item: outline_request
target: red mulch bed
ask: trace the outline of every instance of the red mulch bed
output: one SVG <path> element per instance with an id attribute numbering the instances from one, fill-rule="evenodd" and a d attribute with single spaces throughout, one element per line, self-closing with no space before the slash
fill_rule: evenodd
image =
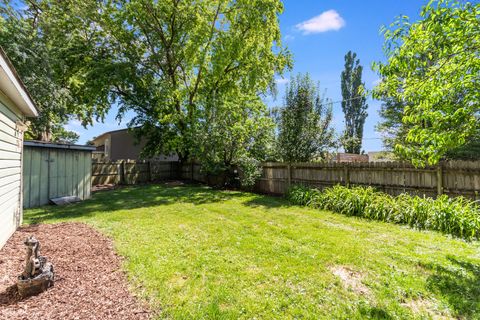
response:
<path id="1" fill-rule="evenodd" d="M 150 314 L 147 308 L 130 294 L 125 274 L 120 270 L 121 258 L 114 253 L 111 241 L 97 231 L 85 224 L 79 223 L 62 223 L 49 225 L 37 225 L 20 228 L 0 251 L 0 319 L 148 319 Z M 25 247 L 22 243 L 28 235 L 34 235 L 40 242 L 41 246 L 40 251 L 41 255 L 46 256 L 55 267 L 55 286 L 37 296 L 21 300 L 16 291 L 15 282 L 24 265 Z"/>

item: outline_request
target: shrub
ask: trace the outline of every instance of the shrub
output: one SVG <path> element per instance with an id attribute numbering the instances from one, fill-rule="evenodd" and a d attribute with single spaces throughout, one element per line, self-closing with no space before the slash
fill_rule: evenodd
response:
<path id="1" fill-rule="evenodd" d="M 242 187 L 249 189 L 253 187 L 255 183 L 262 173 L 262 168 L 259 161 L 253 158 L 245 157 L 240 160 L 239 167 L 241 169 L 240 180 Z"/>
<path id="2" fill-rule="evenodd" d="M 450 198 L 444 194 L 436 199 L 402 194 L 396 197 L 377 191 L 371 187 L 355 187 L 349 188 L 339 185 L 321 190 L 304 186 L 294 186 L 289 190 L 287 197 L 292 203 L 331 211 L 351 216 L 357 216 L 370 219 L 408 225 L 414 228 L 435 230 L 467 239 L 480 238 L 480 209 L 476 203 L 463 197 Z"/>

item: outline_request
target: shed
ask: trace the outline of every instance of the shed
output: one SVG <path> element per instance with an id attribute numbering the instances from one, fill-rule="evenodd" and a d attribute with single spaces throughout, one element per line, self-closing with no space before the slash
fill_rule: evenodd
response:
<path id="1" fill-rule="evenodd" d="M 32 100 L 9 60 L 3 50 L 0 47 L 0 249 L 19 225 L 22 219 L 22 180 L 21 176 L 22 172 L 22 157 L 23 133 L 27 128 L 26 121 L 26 117 L 33 117 L 39 114 Z"/>
<path id="2" fill-rule="evenodd" d="M 49 203 L 50 199 L 67 196 L 75 196 L 83 200 L 90 198 L 91 194 L 91 185 L 92 153 L 96 148 L 92 146 L 52 143 L 48 143 L 37 141 L 24 141 L 24 158 L 23 167 L 24 187 L 23 192 L 24 204 L 24 208 L 29 208 L 44 205 Z"/>

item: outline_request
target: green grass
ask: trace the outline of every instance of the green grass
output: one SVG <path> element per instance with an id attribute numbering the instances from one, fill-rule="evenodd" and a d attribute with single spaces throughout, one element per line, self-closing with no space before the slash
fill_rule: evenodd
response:
<path id="1" fill-rule="evenodd" d="M 25 211 L 25 223 L 52 223 L 64 221 L 82 221 L 92 225 L 114 239 L 116 250 L 125 258 L 124 267 L 130 278 L 134 291 L 145 298 L 158 313 L 158 318 L 193 319 L 235 319 L 239 318 L 274 319 L 282 318 L 327 319 L 354 319 L 377 318 L 381 319 L 432 318 L 443 315 L 471 319 L 480 318 L 480 243 L 454 239 L 436 232 L 418 231 L 410 228 L 291 205 L 284 199 L 239 192 L 213 190 L 199 186 L 171 187 L 160 185 L 149 185 L 96 193 L 91 200 L 64 207 L 45 207 Z M 355 272 L 353 287 L 331 272 L 342 267 Z"/>

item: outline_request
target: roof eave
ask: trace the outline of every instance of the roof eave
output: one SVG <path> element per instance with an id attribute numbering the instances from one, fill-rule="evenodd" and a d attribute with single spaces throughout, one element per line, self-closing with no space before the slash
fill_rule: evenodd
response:
<path id="1" fill-rule="evenodd" d="M 26 89 L 25 86 L 18 75 L 15 69 L 2 48 L 0 46 L 0 72 L 4 74 L 9 81 L 5 86 L 4 90 L 2 90 L 16 105 L 22 113 L 29 117 L 34 117 L 38 116 L 38 110 L 33 100 Z"/>

